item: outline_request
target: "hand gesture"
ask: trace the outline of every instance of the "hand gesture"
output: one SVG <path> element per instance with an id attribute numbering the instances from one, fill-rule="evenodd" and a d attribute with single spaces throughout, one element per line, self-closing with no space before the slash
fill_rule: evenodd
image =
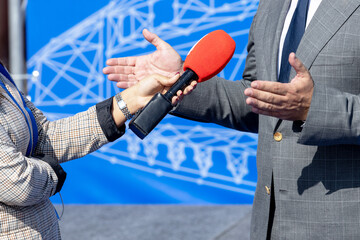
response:
<path id="1" fill-rule="evenodd" d="M 143 35 L 146 40 L 155 46 L 157 50 L 151 54 L 135 57 L 128 57 L 108 59 L 106 63 L 108 66 L 103 69 L 103 73 L 108 75 L 108 80 L 117 82 L 117 87 L 122 88 L 127 88 L 135 84 L 147 76 L 154 74 L 158 74 L 169 78 L 178 72 L 181 72 L 182 64 L 182 60 L 180 56 L 171 46 L 156 35 L 157 34 L 152 33 L 146 29 L 143 30 Z"/>
<path id="2" fill-rule="evenodd" d="M 252 107 L 252 111 L 256 113 L 271 116 L 285 120 L 306 120 L 310 106 L 313 93 L 314 84 L 311 76 L 309 72 L 300 60 L 296 57 L 294 53 L 289 54 L 289 63 L 296 71 L 296 76 L 288 83 L 284 83 L 265 81 L 260 81 L 258 80 L 251 83 L 251 87 L 246 89 L 244 93 L 247 96 L 246 103 Z"/>

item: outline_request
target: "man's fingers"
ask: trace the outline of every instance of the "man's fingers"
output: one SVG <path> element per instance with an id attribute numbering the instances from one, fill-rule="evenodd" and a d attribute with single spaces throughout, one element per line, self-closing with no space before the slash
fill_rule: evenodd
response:
<path id="1" fill-rule="evenodd" d="M 108 76 L 108 80 L 113 81 L 119 82 L 123 81 L 124 82 L 129 81 L 129 82 L 135 78 L 135 76 L 123 74 L 109 74 Z"/>
<path id="2" fill-rule="evenodd" d="M 289 110 L 280 105 L 275 105 L 260 101 L 256 99 L 251 98 L 247 98 L 249 99 L 246 99 L 246 103 L 252 107 L 252 111 L 255 113 L 263 115 L 271 116 L 276 117 L 282 119 L 287 119 L 291 111 L 287 111 Z"/>
<path id="3" fill-rule="evenodd" d="M 134 85 L 138 82 L 135 77 L 134 75 L 130 75 L 110 74 L 109 76 L 108 74 L 108 79 L 111 81 L 117 82 L 116 85 L 118 88 L 125 89 Z"/>
<path id="4" fill-rule="evenodd" d="M 113 67 L 107 67 L 103 68 L 103 74 L 110 74 L 114 71 Z"/>
<path id="5" fill-rule="evenodd" d="M 106 61 L 106 65 L 111 66 L 135 66 L 137 57 L 126 57 L 122 58 L 113 58 L 109 59 Z"/>
<path id="6" fill-rule="evenodd" d="M 244 92 L 246 96 L 257 99 L 258 100 L 267 103 L 278 105 L 283 104 L 285 101 L 286 103 L 286 98 L 282 95 L 271 93 L 265 91 L 261 91 L 256 89 L 251 88 L 247 88 Z"/>
<path id="7" fill-rule="evenodd" d="M 268 113 L 279 110 L 279 108 L 275 105 L 264 102 L 254 98 L 247 98 L 246 101 L 247 104 L 251 106 L 255 109 L 257 109 L 263 111 L 270 112 Z"/>
<path id="8" fill-rule="evenodd" d="M 135 70 L 135 68 L 134 67 L 122 66 L 109 66 L 104 68 L 103 71 L 104 74 L 134 74 Z"/>
<path id="9" fill-rule="evenodd" d="M 252 107 L 252 111 L 257 114 L 263 115 L 270 116 L 285 120 L 289 119 L 289 115 L 288 112 L 283 112 L 273 111 L 269 111 Z"/>
<path id="10" fill-rule="evenodd" d="M 107 60 L 106 61 L 106 65 L 112 66 L 117 65 L 118 59 L 119 58 L 112 58 Z"/>
<path id="11" fill-rule="evenodd" d="M 263 81 L 257 80 L 251 83 L 251 85 L 252 88 L 262 91 L 276 94 L 281 95 L 286 95 L 288 91 L 289 85 L 290 84 L 284 83 L 267 81 Z"/>

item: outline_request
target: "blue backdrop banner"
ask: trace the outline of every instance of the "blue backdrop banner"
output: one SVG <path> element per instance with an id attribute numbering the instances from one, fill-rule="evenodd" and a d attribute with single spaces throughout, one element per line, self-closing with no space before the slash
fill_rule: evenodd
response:
<path id="1" fill-rule="evenodd" d="M 246 47 L 250 25 L 258 5 L 258 0 L 225 0 L 221 1 L 209 0 L 78 0 L 47 1 L 33 0 L 28 2 L 27 11 L 27 47 L 29 82 L 29 93 L 33 102 L 52 120 L 70 116 L 112 96 L 120 90 L 101 73 L 107 58 L 141 55 L 152 52 L 156 49 L 143 38 L 142 30 L 146 28 L 155 33 L 175 48 L 184 59 L 192 46 L 204 35 L 214 30 L 223 29 L 235 39 L 237 45 L 234 57 L 219 75 L 231 81 L 240 80 L 246 57 Z M 68 176 L 62 194 L 65 203 L 82 204 L 170 204 L 176 203 L 189 204 L 227 204 L 252 203 L 256 185 L 256 157 L 257 135 L 239 132 L 212 124 L 205 124 L 167 116 L 145 140 L 140 140 L 129 129 L 123 137 L 88 156 L 63 164 Z M 55 195 L 52 202 L 59 203 L 60 199 Z"/>

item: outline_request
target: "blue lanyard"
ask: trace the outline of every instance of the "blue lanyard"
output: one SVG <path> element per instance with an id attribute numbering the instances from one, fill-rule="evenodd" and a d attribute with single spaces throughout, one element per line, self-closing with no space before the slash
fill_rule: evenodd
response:
<path id="1" fill-rule="evenodd" d="M 37 143 L 38 137 L 38 131 L 36 123 L 34 116 L 31 111 L 27 106 L 23 97 L 19 90 L 17 89 L 16 85 L 10 75 L 2 64 L 0 62 L 0 72 L 8 79 L 9 79 L 16 88 L 20 95 L 22 100 L 23 106 L 27 112 L 31 120 L 31 126 L 30 125 L 29 121 L 25 114 L 23 110 L 13 96 L 8 90 L 2 81 L 0 79 L 0 85 L 7 93 L 16 104 L 23 114 L 25 118 L 29 131 L 30 135 L 30 139 L 26 154 L 26 156 L 30 156 L 35 147 Z M 31 127 L 32 127 L 33 132 L 32 130 L 31 132 Z"/>

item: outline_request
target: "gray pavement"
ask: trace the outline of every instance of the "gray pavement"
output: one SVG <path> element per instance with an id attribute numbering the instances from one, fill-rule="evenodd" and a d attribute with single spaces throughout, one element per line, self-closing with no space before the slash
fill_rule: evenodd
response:
<path id="1" fill-rule="evenodd" d="M 249 234 L 251 211 L 251 205 L 173 205 L 65 205 L 65 210 L 60 225 L 63 240 L 168 240 L 249 240 Z M 54 205 L 60 214 L 62 205 Z"/>

